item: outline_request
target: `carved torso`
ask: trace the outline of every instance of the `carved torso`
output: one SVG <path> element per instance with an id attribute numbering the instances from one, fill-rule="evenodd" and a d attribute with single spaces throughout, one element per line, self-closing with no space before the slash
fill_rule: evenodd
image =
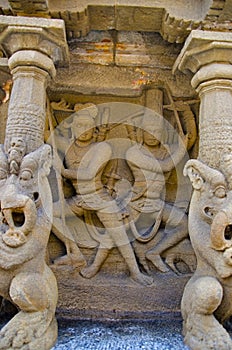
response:
<path id="1" fill-rule="evenodd" d="M 163 160 L 167 155 L 167 150 L 163 147 L 156 150 L 155 155 L 152 154 L 152 149 L 150 150 L 144 147 L 135 146 L 127 151 L 127 161 L 130 162 L 130 166 L 132 170 L 134 178 L 133 194 L 131 206 L 136 209 L 140 211 L 142 207 L 143 212 L 155 212 L 161 210 L 164 204 L 163 199 L 163 193 L 165 185 L 165 178 L 161 168 L 159 164 L 159 160 Z M 151 165 L 155 163 L 158 171 L 154 171 Z"/>
<path id="2" fill-rule="evenodd" d="M 99 209 L 103 208 L 108 205 L 112 200 L 103 185 L 102 180 L 102 175 L 106 164 L 108 160 L 108 154 L 110 147 L 108 144 L 103 142 L 99 143 L 91 143 L 83 147 L 74 142 L 68 150 L 65 157 L 65 161 L 67 168 L 72 169 L 77 171 L 77 179 L 71 181 L 76 191 L 77 196 L 80 200 L 80 204 L 87 209 Z M 100 156 L 100 153 L 104 160 L 105 160 L 101 166 L 93 170 L 94 174 L 93 178 L 85 179 L 80 176 L 78 171 L 86 168 L 89 166 L 94 167 L 93 163 L 93 159 Z M 105 159 L 103 158 L 105 153 Z"/>

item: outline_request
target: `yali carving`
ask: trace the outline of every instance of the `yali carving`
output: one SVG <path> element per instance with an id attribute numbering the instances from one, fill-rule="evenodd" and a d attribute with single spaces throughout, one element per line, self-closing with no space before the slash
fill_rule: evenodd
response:
<path id="1" fill-rule="evenodd" d="M 0 332 L 0 349 L 32 348 L 37 349 L 50 349 L 56 341 L 57 333 L 57 324 L 54 316 L 57 300 L 57 290 L 55 277 L 45 262 L 46 249 L 50 233 L 52 220 L 52 199 L 47 177 L 50 171 L 51 159 L 51 149 L 49 145 L 42 145 L 37 149 L 29 153 L 25 154 L 26 145 L 23 139 L 19 137 L 12 137 L 9 148 L 6 152 L 1 144 L 0 151 L 0 199 L 1 203 L 0 224 L 0 295 L 18 307 L 19 311 Z"/>
<path id="2" fill-rule="evenodd" d="M 186 286 L 182 300 L 181 308 L 184 321 L 184 332 L 186 344 L 192 349 L 220 349 L 224 350 L 232 348 L 232 342 L 230 337 L 226 330 L 222 325 L 232 314 L 231 292 L 232 282 L 232 242 L 231 187 L 228 182 L 229 178 L 220 171 L 212 168 L 198 160 L 189 160 L 184 168 L 185 175 L 188 175 L 192 183 L 194 190 L 190 206 L 189 221 L 189 232 L 192 244 L 197 257 L 197 268 L 192 277 Z M 222 162 L 231 175 L 231 170 L 226 163 L 231 163 L 231 156 L 226 154 Z"/>

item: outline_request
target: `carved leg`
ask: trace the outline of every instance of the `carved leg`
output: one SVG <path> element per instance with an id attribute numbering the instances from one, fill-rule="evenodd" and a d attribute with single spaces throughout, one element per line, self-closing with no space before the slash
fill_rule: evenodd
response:
<path id="1" fill-rule="evenodd" d="M 59 227 L 58 224 L 62 227 L 61 220 L 56 218 L 55 221 L 57 226 L 53 225 L 53 231 L 56 236 L 64 243 L 66 250 L 67 254 L 64 256 L 55 259 L 54 264 L 56 266 L 70 265 L 76 268 L 80 268 L 86 266 L 86 261 L 84 257 L 76 243 L 67 237 L 56 227 Z"/>
<path id="2" fill-rule="evenodd" d="M 146 254 L 146 258 L 153 263 L 153 264 L 159 271 L 164 272 L 168 272 L 169 270 L 168 266 L 164 263 L 161 257 L 161 254 L 168 249 L 174 246 L 182 240 L 188 236 L 187 223 L 187 217 L 185 213 L 181 210 L 170 205 L 165 204 L 165 207 L 163 213 L 163 220 L 166 224 L 165 230 L 160 230 L 158 234 L 161 234 L 161 238 L 159 242 L 152 249 L 148 250 Z"/>
<path id="3" fill-rule="evenodd" d="M 107 231 L 114 242 L 116 247 L 117 247 L 124 259 L 129 269 L 131 278 L 136 282 L 143 285 L 151 285 L 153 282 L 153 278 L 142 273 L 139 269 L 135 256 L 134 252 L 130 243 L 126 232 L 123 226 L 119 226 L 116 228 L 108 228 Z"/>
<path id="4" fill-rule="evenodd" d="M 184 332 L 186 344 L 193 350 L 232 350 L 232 342 L 229 335 L 222 325 L 217 321 L 214 315 L 215 311 L 221 303 L 223 295 L 223 290 L 221 285 L 216 278 L 210 277 L 202 277 L 195 280 L 191 279 L 185 289 L 182 300 L 181 309 L 184 321 Z"/>
<path id="5" fill-rule="evenodd" d="M 178 275 L 180 275 L 180 274 L 176 267 L 175 266 L 175 257 L 177 257 L 173 254 L 168 255 L 165 259 L 165 263 Z"/>
<path id="6" fill-rule="evenodd" d="M 64 245 L 65 243 L 67 254 L 67 255 L 55 259 L 54 264 L 58 266 L 65 265 L 70 265 L 74 267 L 75 268 L 81 268 L 85 266 L 86 266 L 86 261 L 78 246 L 77 247 L 76 243 L 70 240 L 65 240 Z"/>
<path id="7" fill-rule="evenodd" d="M 107 229 L 107 231 L 113 242 L 115 247 L 117 247 L 125 261 L 129 269 L 131 278 L 136 282 L 143 285 L 151 285 L 153 282 L 153 278 L 142 273 L 139 269 L 135 256 L 133 249 L 127 235 L 126 230 L 123 223 L 122 224 L 121 218 L 111 214 L 107 216 L 105 213 L 99 213 L 99 217 L 102 222 Z"/>
<path id="8" fill-rule="evenodd" d="M 138 267 L 132 248 L 128 242 L 128 245 L 121 246 L 117 246 L 124 259 L 127 264 L 130 271 L 131 278 L 135 281 L 143 285 L 149 285 L 153 283 L 153 279 L 149 276 L 147 276 L 141 273 Z M 83 268 L 80 272 L 81 275 L 86 278 L 90 278 L 97 274 L 104 261 L 105 261 L 109 254 L 110 250 L 106 248 L 98 248 L 98 250 L 93 263 L 89 266 L 85 268 Z"/>
<path id="9" fill-rule="evenodd" d="M 169 270 L 168 266 L 164 263 L 161 257 L 161 253 L 163 252 L 163 242 L 165 235 L 165 231 L 160 229 L 159 234 L 162 234 L 162 238 L 160 242 L 154 247 L 147 251 L 145 255 L 148 260 L 152 262 L 152 263 L 157 269 L 158 270 L 164 273 L 168 272 Z"/>
<path id="10" fill-rule="evenodd" d="M 93 263 L 89 266 L 82 269 L 80 272 L 81 275 L 86 278 L 90 278 L 96 275 L 97 273 L 100 269 L 102 265 L 108 256 L 109 255 L 110 249 L 106 248 L 103 248 L 99 247 Z"/>
<path id="11" fill-rule="evenodd" d="M 137 242 L 139 241 L 134 241 L 133 243 L 132 241 L 132 246 L 133 246 L 136 257 L 139 263 L 146 273 L 150 274 L 150 271 L 145 254 L 144 250 L 144 246 L 141 244 Z"/>
<path id="12" fill-rule="evenodd" d="M 151 240 L 147 243 L 146 244 L 142 243 L 135 239 L 132 243 L 133 248 L 134 248 L 135 255 L 139 263 L 145 271 L 146 273 L 150 274 L 150 269 L 147 260 L 148 260 L 146 256 L 147 250 L 152 247 L 152 248 L 160 241 L 163 236 L 163 232 L 160 232 L 163 230 L 159 230 L 153 239 Z"/>
<path id="13" fill-rule="evenodd" d="M 104 241 L 104 236 L 92 265 L 86 268 L 82 269 L 80 273 L 83 277 L 90 278 L 94 276 L 99 270 L 101 266 L 107 257 L 110 251 L 114 246 L 118 248 L 124 259 L 129 269 L 132 279 L 137 282 L 144 285 L 149 285 L 153 283 L 153 279 L 149 276 L 142 274 L 139 269 L 132 247 L 130 243 L 125 229 L 120 217 L 121 216 L 117 214 L 118 208 L 113 206 L 106 209 L 106 211 L 102 210 L 97 212 L 97 216 L 103 224 L 106 229 L 106 234 L 109 239 Z"/>
<path id="14" fill-rule="evenodd" d="M 21 310 L 16 316 L 12 318 L 9 322 L 0 332 L 0 349 L 3 350 L 19 349 L 48 350 L 54 345 L 57 337 L 57 325 L 55 317 L 55 309 L 57 301 L 57 290 L 55 278 L 51 270 L 46 267 L 43 274 L 33 273 L 19 273 L 12 281 L 10 289 L 10 296 L 12 300 Z"/>
<path id="15" fill-rule="evenodd" d="M 153 282 L 153 278 L 144 274 L 140 272 L 134 253 L 130 244 L 131 243 L 126 244 L 128 245 L 118 246 L 118 248 L 124 259 L 129 269 L 130 273 L 130 277 L 136 282 L 143 285 L 151 285 Z"/>

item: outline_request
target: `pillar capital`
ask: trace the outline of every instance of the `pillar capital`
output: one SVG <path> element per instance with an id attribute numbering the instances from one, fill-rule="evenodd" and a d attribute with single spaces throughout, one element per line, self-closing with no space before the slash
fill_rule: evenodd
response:
<path id="1" fill-rule="evenodd" d="M 178 69 L 183 72 L 189 70 L 195 73 L 202 67 L 211 63 L 219 62 L 228 64 L 232 62 L 231 56 L 232 42 L 232 33 L 228 32 L 205 31 L 201 30 L 193 30 L 190 34 L 185 43 L 180 54 L 177 59 L 174 66 L 174 70 Z"/>
<path id="2" fill-rule="evenodd" d="M 22 17 L 6 16 L 0 16 L 0 45 L 8 58 L 17 52 L 23 50 L 34 50 L 51 58 L 56 66 L 61 66 L 68 63 L 68 48 L 67 44 L 64 24 L 63 20 L 39 18 Z"/>
<path id="3" fill-rule="evenodd" d="M 50 58 L 46 55 L 42 53 L 35 50 L 22 50 L 15 52 L 10 58 L 8 62 L 9 67 L 13 75 L 15 70 L 19 70 L 22 71 L 20 67 L 24 66 L 24 70 L 28 70 L 30 69 L 35 70 L 35 67 L 49 73 L 51 77 L 55 77 L 56 70 L 55 69 L 52 59 Z"/>
<path id="4" fill-rule="evenodd" d="M 232 33 L 224 32 L 205 31 L 199 30 L 193 30 L 187 39 L 183 48 L 179 56 L 176 61 L 173 69 L 174 71 L 178 69 L 183 72 L 190 71 L 195 74 L 191 82 L 193 87 L 198 90 L 199 90 L 201 84 L 211 80 L 232 79 L 232 65 L 231 67 L 232 59 Z"/>

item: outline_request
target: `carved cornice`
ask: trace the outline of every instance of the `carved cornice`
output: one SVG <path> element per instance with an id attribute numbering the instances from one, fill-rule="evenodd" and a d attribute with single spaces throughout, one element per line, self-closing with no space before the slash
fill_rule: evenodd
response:
<path id="1" fill-rule="evenodd" d="M 47 0 L 38 0 L 34 1 L 22 0 L 9 0 L 9 3 L 12 10 L 15 14 L 23 16 L 26 15 L 30 15 L 43 17 L 47 17 L 48 15 L 48 5 Z"/>
<path id="2" fill-rule="evenodd" d="M 0 13 L 7 15 L 42 17 L 47 17 L 59 19 L 63 19 L 65 23 L 68 40 L 82 37 L 87 35 L 90 30 L 109 30 L 114 29 L 118 31 L 140 31 L 157 32 L 161 34 L 164 39 L 172 43 L 182 43 L 193 29 L 200 29 L 202 28 L 220 30 L 227 30 L 229 23 L 227 19 L 231 18 L 232 7 L 229 0 L 206 0 L 198 1 L 192 0 L 187 2 L 183 0 L 176 2 L 169 0 L 164 1 L 158 0 L 147 0 L 143 2 L 136 0 L 124 1 L 126 0 L 118 0 L 114 2 L 110 0 L 88 0 L 84 1 L 74 0 L 70 1 L 66 0 L 57 1 L 53 0 L 0 0 Z"/>

